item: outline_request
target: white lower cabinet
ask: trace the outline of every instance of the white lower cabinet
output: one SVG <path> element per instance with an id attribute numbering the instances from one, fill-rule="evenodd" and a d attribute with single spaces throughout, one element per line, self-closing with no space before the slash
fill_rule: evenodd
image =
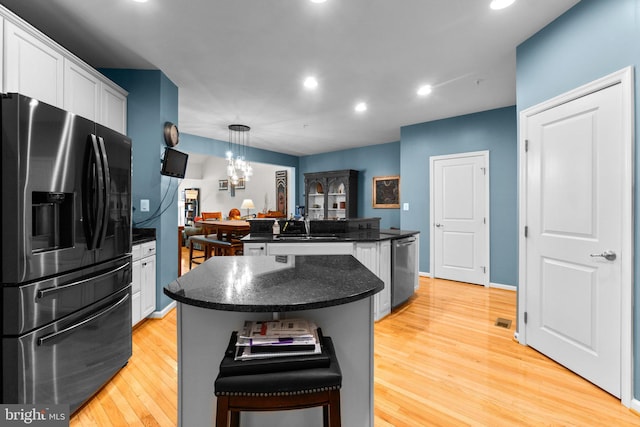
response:
<path id="1" fill-rule="evenodd" d="M 156 242 L 152 241 L 134 245 L 133 244 L 132 253 L 133 262 L 132 267 L 132 327 L 145 318 L 155 310 L 156 290 Z"/>
<path id="2" fill-rule="evenodd" d="M 370 242 L 346 242 L 288 243 L 284 242 L 270 243 L 244 243 L 244 255 L 337 255 L 342 254 L 352 255 L 381 279 L 384 283 L 384 290 L 374 295 L 374 320 L 379 320 L 391 313 L 391 244 L 389 240 Z"/>
<path id="3" fill-rule="evenodd" d="M 391 313 L 391 246 L 389 240 L 374 242 L 356 242 L 355 247 L 354 256 L 364 265 L 381 279 L 384 283 L 384 289 L 375 295 L 374 300 L 374 320 L 379 320 Z"/>

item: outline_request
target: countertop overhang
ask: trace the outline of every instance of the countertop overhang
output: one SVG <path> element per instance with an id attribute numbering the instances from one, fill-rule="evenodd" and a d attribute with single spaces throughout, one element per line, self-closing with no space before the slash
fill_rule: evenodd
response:
<path id="1" fill-rule="evenodd" d="M 271 243 L 294 242 L 315 242 L 319 243 L 326 242 L 372 242 L 397 239 L 419 234 L 419 231 L 395 229 L 369 230 L 364 229 L 346 233 L 334 234 L 312 234 L 308 236 L 293 235 L 289 235 L 285 233 L 277 235 L 269 234 L 258 234 L 252 233 L 242 238 L 242 241 L 248 243 Z"/>
<path id="2" fill-rule="evenodd" d="M 384 287 L 384 282 L 351 255 L 316 255 L 312 256 L 245 256 L 213 257 L 174 281 L 164 288 L 164 294 L 181 303 L 210 309 L 243 312 L 281 312 L 314 309 L 340 305 L 366 298 L 380 292 Z"/>

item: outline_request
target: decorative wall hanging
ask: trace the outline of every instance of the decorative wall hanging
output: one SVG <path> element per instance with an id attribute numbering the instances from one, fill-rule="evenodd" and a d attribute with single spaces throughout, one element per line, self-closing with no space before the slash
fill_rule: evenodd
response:
<path id="1" fill-rule="evenodd" d="M 400 178 L 397 174 L 396 176 L 389 176 L 373 177 L 373 192 L 372 196 L 373 208 L 400 208 Z"/>
<path id="2" fill-rule="evenodd" d="M 276 210 L 283 213 L 286 217 L 288 211 L 287 206 L 288 195 L 287 173 L 288 172 L 285 170 L 275 172 L 276 182 Z"/>
<path id="3" fill-rule="evenodd" d="M 219 180 L 219 189 L 220 191 L 224 191 L 228 190 L 229 186 L 229 181 L 226 179 L 222 180 Z"/>

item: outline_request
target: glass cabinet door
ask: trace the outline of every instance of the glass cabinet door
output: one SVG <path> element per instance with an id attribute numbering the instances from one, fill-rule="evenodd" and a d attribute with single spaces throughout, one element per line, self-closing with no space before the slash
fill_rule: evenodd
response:
<path id="1" fill-rule="evenodd" d="M 307 190 L 307 210 L 309 219 L 325 219 L 325 180 L 321 178 L 316 179 L 309 179 Z"/>
<path id="2" fill-rule="evenodd" d="M 348 187 L 348 182 L 345 182 L 347 177 L 333 177 L 328 179 L 327 188 L 327 219 L 342 219 L 346 218 L 346 207 L 347 201 L 346 190 Z"/>

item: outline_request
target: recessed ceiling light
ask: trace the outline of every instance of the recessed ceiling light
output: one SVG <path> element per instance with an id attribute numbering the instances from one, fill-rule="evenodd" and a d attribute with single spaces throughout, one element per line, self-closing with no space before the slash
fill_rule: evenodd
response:
<path id="1" fill-rule="evenodd" d="M 312 76 L 308 76 L 304 81 L 304 86 L 309 89 L 314 89 L 318 86 L 318 82 L 316 78 Z"/>
<path id="2" fill-rule="evenodd" d="M 361 102 L 357 104 L 356 105 L 354 108 L 356 112 L 363 112 L 367 110 L 367 105 L 365 102 Z"/>
<path id="3" fill-rule="evenodd" d="M 313 3 L 322 3 L 326 2 L 326 0 L 309 0 Z"/>
<path id="4" fill-rule="evenodd" d="M 503 9 L 511 5 L 516 1 L 514 0 L 492 0 L 490 4 L 490 8 L 494 10 L 498 10 Z"/>
<path id="5" fill-rule="evenodd" d="M 416 93 L 420 96 L 425 96 L 431 93 L 432 92 L 432 88 L 431 85 L 422 85 L 424 86 L 420 86 Z"/>
<path id="6" fill-rule="evenodd" d="M 144 3 L 148 1 L 149 0 L 133 0 L 133 1 L 141 3 Z"/>

